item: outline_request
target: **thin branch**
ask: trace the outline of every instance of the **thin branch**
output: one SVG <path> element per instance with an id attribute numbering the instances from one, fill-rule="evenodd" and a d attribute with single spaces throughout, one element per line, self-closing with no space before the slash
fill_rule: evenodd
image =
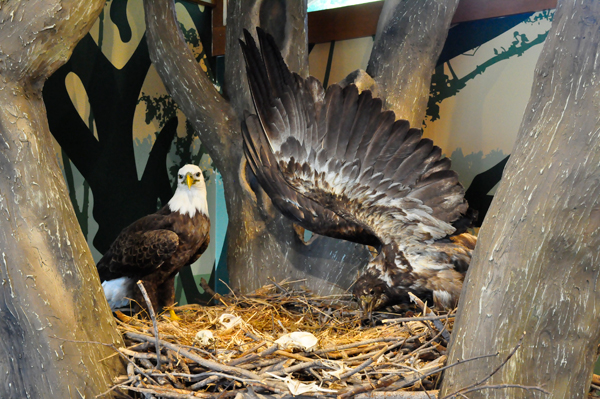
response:
<path id="1" fill-rule="evenodd" d="M 215 395 L 196 393 L 198 392 L 180 390 L 183 392 L 175 392 L 172 390 L 165 389 L 164 387 L 158 386 L 152 386 L 150 385 L 145 388 L 136 387 L 119 385 L 118 387 L 125 389 L 131 390 L 137 392 L 148 394 L 159 394 L 161 398 L 170 399 L 180 399 L 203 398 L 213 398 Z"/>
<path id="2" fill-rule="evenodd" d="M 402 356 L 397 359 L 397 361 L 399 361 L 423 352 L 423 350 L 427 348 L 432 345 L 432 343 L 436 341 L 446 330 L 448 320 L 446 320 L 446 323 L 436 335 L 425 343 L 421 345 L 418 349 L 406 355 Z"/>
<path id="3" fill-rule="evenodd" d="M 480 381 L 474 383 L 466 387 L 460 389 L 452 393 L 445 396 L 440 399 L 449 399 L 456 396 L 458 394 L 469 392 L 473 390 L 473 388 L 480 387 L 501 369 L 516 352 L 522 344 L 524 338 L 526 333 L 524 332 L 516 345 L 507 356 L 490 374 Z"/>
<path id="4" fill-rule="evenodd" d="M 150 316 L 152 320 L 154 332 L 155 339 L 156 341 L 155 345 L 156 353 L 157 360 L 156 369 L 160 369 L 160 353 L 159 338 L 158 327 L 156 317 L 151 301 L 143 284 L 140 279 L 137 284 L 146 302 Z"/>
<path id="5" fill-rule="evenodd" d="M 455 318 L 455 316 L 453 315 L 431 315 L 433 316 L 415 317 L 405 317 L 399 318 L 385 319 L 381 320 L 382 323 L 391 324 L 395 324 L 403 322 L 418 321 L 427 321 L 440 320 L 448 318 Z"/>
<path id="6" fill-rule="evenodd" d="M 124 381 L 119 384 L 113 385 L 112 387 L 105 391 L 95 396 L 94 398 L 97 399 L 107 395 L 113 391 L 119 388 L 122 388 L 122 386 L 129 384 L 135 381 L 138 377 L 137 376 L 133 378 L 129 378 L 129 379 Z"/>
<path id="7" fill-rule="evenodd" d="M 391 342 L 397 341 L 399 339 L 396 337 L 382 337 L 384 338 L 379 338 L 362 341 L 344 345 L 326 348 L 312 352 L 315 355 L 322 355 L 331 352 L 338 351 L 342 351 L 348 349 L 359 347 L 374 343 Z M 405 339 L 404 343 L 405 342 L 413 342 L 417 340 L 425 335 L 425 333 Z"/>
<path id="8" fill-rule="evenodd" d="M 137 369 L 139 373 L 145 377 L 147 377 L 150 381 L 155 382 L 155 381 L 130 359 L 126 356 L 113 344 L 109 344 L 97 341 L 92 341 L 76 340 L 65 338 L 58 337 L 53 335 L 48 337 L 73 343 L 80 343 L 100 345 L 108 347 L 112 349 L 130 364 Z"/>
<path id="9" fill-rule="evenodd" d="M 430 309 L 427 306 L 423 301 L 411 292 L 408 293 L 412 301 L 416 303 L 423 311 L 424 316 L 428 316 L 430 314 L 435 315 L 435 313 Z M 432 319 L 432 322 L 437 329 L 441 332 L 443 337 L 446 341 L 450 341 L 450 335 L 448 331 L 445 331 L 445 328 L 438 319 Z M 448 318 L 448 315 L 445 316 Z"/>
<path id="10" fill-rule="evenodd" d="M 202 277 L 200 281 L 200 285 L 207 294 L 211 296 L 211 300 L 214 300 L 216 304 L 217 302 L 218 304 L 217 300 L 223 303 L 227 306 L 227 304 L 223 297 L 219 294 L 215 292 L 205 279 Z"/>
<path id="11" fill-rule="evenodd" d="M 195 362 L 202 366 L 212 370 L 236 374 L 241 375 L 247 378 L 260 381 L 261 377 L 259 375 L 241 368 L 220 364 L 203 358 L 183 349 L 177 345 L 163 340 L 159 340 L 159 344 L 178 353 L 178 354 Z M 130 338 L 138 340 L 151 341 L 153 337 L 147 336 L 142 334 L 127 332 L 125 335 Z"/>
<path id="12" fill-rule="evenodd" d="M 463 361 L 459 361 L 450 365 L 433 370 L 425 373 L 421 376 L 412 380 L 407 381 L 401 385 L 396 388 L 400 389 L 412 385 L 419 381 L 421 381 L 427 377 L 431 375 L 436 374 L 464 363 L 473 361 L 485 358 L 498 356 L 498 353 L 490 355 L 483 355 L 468 359 Z"/>
<path id="13" fill-rule="evenodd" d="M 279 376 L 288 374 L 309 368 L 319 367 L 322 368 L 333 368 L 320 360 L 313 360 L 315 361 L 306 362 L 298 364 L 294 366 L 275 371 L 270 371 L 269 374 Z"/>

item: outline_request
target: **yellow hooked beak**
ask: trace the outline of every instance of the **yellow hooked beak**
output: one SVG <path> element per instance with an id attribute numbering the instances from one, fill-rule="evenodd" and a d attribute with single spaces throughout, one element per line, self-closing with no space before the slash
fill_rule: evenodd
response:
<path id="1" fill-rule="evenodd" d="M 189 189 L 190 188 L 191 190 L 191 187 L 194 183 L 195 181 L 193 177 L 192 177 L 190 173 L 189 172 L 186 176 L 186 183 Z"/>

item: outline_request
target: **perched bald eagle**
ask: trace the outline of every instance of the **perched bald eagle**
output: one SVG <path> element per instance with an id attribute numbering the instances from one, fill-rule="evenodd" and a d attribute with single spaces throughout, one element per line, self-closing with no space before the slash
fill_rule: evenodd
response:
<path id="1" fill-rule="evenodd" d="M 240 41 L 246 62 L 248 80 L 257 115 L 245 115 L 242 127 L 246 157 L 257 179 L 276 207 L 285 215 L 312 232 L 377 247 L 379 253 L 368 264 L 352 290 L 366 312 L 389 305 L 408 301 L 408 292 L 431 298 L 436 305 L 445 308 L 453 307 L 457 302 L 476 240 L 474 236 L 464 233 L 472 217 L 456 173 L 450 169 L 450 160 L 442 156 L 440 148 L 427 139 L 423 139 L 421 129 L 410 128 L 407 120 L 396 120 L 393 111 L 382 111 L 382 100 L 372 97 L 370 90 L 360 93 L 355 85 L 342 86 L 332 85 L 325 92 L 319 81 L 311 76 L 305 79 L 289 71 L 272 37 L 257 28 L 261 52 L 250 34 L 245 30 L 245 43 Z"/>
<path id="2" fill-rule="evenodd" d="M 163 307 L 174 305 L 174 278 L 181 268 L 196 261 L 206 249 L 210 241 L 209 234 L 210 227 L 204 178 L 199 166 L 187 164 L 178 171 L 178 181 L 176 190 L 169 203 L 153 214 L 148 215 L 134 222 L 122 231 L 98 263 L 97 267 L 104 291 L 112 310 L 129 306 L 129 297 L 145 308 L 145 301 L 136 284 L 141 279 L 147 291 L 154 309 L 160 311 Z"/>

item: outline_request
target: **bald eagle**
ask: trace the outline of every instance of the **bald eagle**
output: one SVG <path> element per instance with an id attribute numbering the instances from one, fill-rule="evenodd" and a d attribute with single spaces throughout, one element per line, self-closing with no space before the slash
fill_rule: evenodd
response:
<path id="1" fill-rule="evenodd" d="M 156 213 L 145 216 L 123 229 L 108 250 L 97 264 L 97 268 L 108 303 L 113 310 L 129 306 L 129 297 L 145 308 L 145 301 L 136 284 L 137 280 L 142 280 L 154 309 L 158 310 L 174 304 L 174 278 L 181 268 L 196 261 L 206 249 L 210 240 L 209 233 L 210 227 L 204 178 L 201 170 L 198 166 L 189 164 L 182 167 L 178 172 L 176 191 L 170 201 Z"/>
<path id="2" fill-rule="evenodd" d="M 393 304 L 408 302 L 408 292 L 433 299 L 436 306 L 448 308 L 456 305 L 476 239 L 465 230 L 473 216 L 464 197 L 464 190 L 455 172 L 450 169 L 450 160 L 442 156 L 441 150 L 428 139 L 422 139 L 422 130 L 410 127 L 407 120 L 396 120 L 394 112 L 382 110 L 382 100 L 373 97 L 370 91 L 359 92 L 354 84 L 343 87 L 333 84 L 325 91 L 319 81 L 313 77 L 303 78 L 289 71 L 272 37 L 257 28 L 261 51 L 252 36 L 245 30 L 245 42 L 240 40 L 256 115 L 246 113 L 242 125 L 245 155 L 250 166 L 261 186 L 270 197 L 275 207 L 296 223 L 312 232 L 376 247 L 379 253 L 369 262 L 352 290 L 366 312 Z"/>

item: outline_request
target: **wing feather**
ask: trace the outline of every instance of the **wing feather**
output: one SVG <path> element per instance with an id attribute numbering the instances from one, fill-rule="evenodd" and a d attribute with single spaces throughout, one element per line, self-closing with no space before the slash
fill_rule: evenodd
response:
<path id="1" fill-rule="evenodd" d="M 330 116 L 335 115 L 342 116 L 346 110 L 342 90 L 339 86 L 332 86 L 326 93 L 325 120 L 327 123 L 326 134 L 323 140 L 322 150 L 325 155 L 327 160 L 335 159 L 337 146 L 339 141 L 342 127 L 342 118 L 335 118 Z"/>
<path id="2" fill-rule="evenodd" d="M 398 142 L 393 155 L 384 169 L 384 176 L 391 179 L 403 161 L 414 152 L 415 149 L 420 142 L 422 135 L 421 131 L 417 129 L 411 128 L 407 132 L 402 138 L 404 139 Z"/>
<path id="3" fill-rule="evenodd" d="M 275 206 L 280 212 L 306 229 L 318 234 L 360 243 L 365 245 L 380 246 L 380 242 L 374 234 L 362 226 L 342 218 L 333 212 L 323 207 L 317 203 L 301 195 L 291 188 L 283 178 L 273 154 L 270 150 L 259 120 L 256 115 L 247 115 L 242 125 L 242 133 L 244 140 L 244 150 L 250 166 L 257 179 Z"/>
<path id="4" fill-rule="evenodd" d="M 118 240 L 116 245 L 117 253 L 113 252 L 116 259 L 118 259 L 119 268 L 123 266 L 127 267 L 136 274 L 143 272 L 146 274 L 160 267 L 175 251 L 179 244 L 179 237 L 173 231 L 167 230 L 153 230 L 144 232 L 133 232 L 129 234 L 123 234 Z"/>
<path id="5" fill-rule="evenodd" d="M 164 262 L 170 258 L 177 249 L 179 244 L 179 238 L 176 233 L 168 229 L 170 224 L 164 215 L 153 214 L 142 218 L 132 224 L 122 231 L 98 263 L 97 268 L 102 282 L 103 281 L 125 276 L 140 278 L 151 273 L 160 267 Z"/>
<path id="6" fill-rule="evenodd" d="M 440 238 L 453 233 L 452 223 L 468 210 L 463 191 L 455 172 L 449 170 L 450 162 L 442 157 L 441 150 L 428 139 L 423 139 L 421 130 L 410 128 L 407 121 L 396 121 L 392 111 L 382 111 L 382 101 L 367 91 L 360 93 L 353 84 L 343 88 L 332 84 L 325 92 L 315 78 L 304 79 L 290 72 L 272 38 L 262 30 L 257 29 L 261 52 L 249 33 L 245 32 L 246 44 L 242 45 L 258 121 L 248 122 L 249 136 L 263 135 L 257 144 L 247 143 L 248 147 L 258 146 L 262 148 L 252 168 L 261 182 L 268 177 L 272 181 L 263 183 L 275 197 L 284 198 L 285 184 L 294 190 L 285 193 L 285 197 L 291 197 L 293 191 L 297 192 L 296 203 L 302 198 L 312 206 L 333 211 L 340 219 L 373 233 L 385 244 L 394 236 L 399 242 L 420 241 Z M 269 173 L 259 171 L 268 165 Z M 278 200 L 276 206 L 284 207 L 284 203 Z M 257 150 L 246 152 L 252 157 Z"/>
<path id="7" fill-rule="evenodd" d="M 365 137 L 370 124 L 372 123 L 372 119 L 380 112 L 382 103 L 377 99 L 373 99 L 370 91 L 363 91 L 358 98 L 356 117 L 354 118 L 346 151 L 344 155 L 344 159 L 360 159 L 357 155 L 360 146 Z"/>

